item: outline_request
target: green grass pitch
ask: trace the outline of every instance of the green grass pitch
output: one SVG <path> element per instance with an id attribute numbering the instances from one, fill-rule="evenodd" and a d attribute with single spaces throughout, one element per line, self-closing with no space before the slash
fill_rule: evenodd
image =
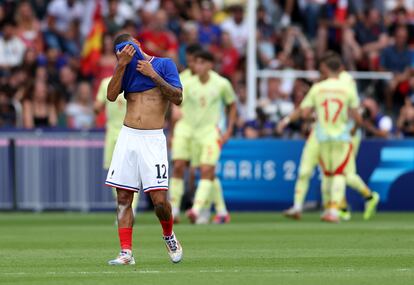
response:
<path id="1" fill-rule="evenodd" d="M 326 224 L 319 222 L 318 214 L 307 214 L 302 221 L 297 222 L 285 219 L 278 213 L 248 213 L 232 214 L 233 222 L 228 225 L 217 225 L 195 226 L 184 223 L 176 226 L 175 231 L 184 248 L 184 258 L 181 264 L 172 264 L 169 260 L 161 238 L 161 229 L 153 213 L 139 214 L 134 231 L 134 252 L 137 262 L 135 266 L 112 267 L 105 263 L 118 253 L 118 243 L 113 214 L 47 213 L 43 214 L 23 213 L 0 213 L 0 284 L 112 284 L 181 284 L 301 284 L 377 284 L 414 284 L 414 213 L 380 213 L 372 221 L 364 222 L 359 214 L 354 215 L 352 221 L 339 224 Z"/>

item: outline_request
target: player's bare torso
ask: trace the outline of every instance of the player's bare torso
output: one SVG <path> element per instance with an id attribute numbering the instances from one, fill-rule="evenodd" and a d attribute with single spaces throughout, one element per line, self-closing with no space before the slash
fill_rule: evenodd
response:
<path id="1" fill-rule="evenodd" d="M 163 97 L 159 88 L 155 88 L 140 92 L 128 93 L 126 97 L 127 99 L 127 110 L 124 122 L 125 125 L 132 128 L 143 129 L 161 129 L 164 127 L 165 115 L 169 105 L 169 101 Z"/>

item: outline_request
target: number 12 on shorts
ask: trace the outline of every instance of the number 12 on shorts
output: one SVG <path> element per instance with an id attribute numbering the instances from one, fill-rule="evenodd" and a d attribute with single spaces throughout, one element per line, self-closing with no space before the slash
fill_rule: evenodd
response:
<path id="1" fill-rule="evenodd" d="M 164 178 L 162 179 L 167 179 L 167 168 L 165 164 L 159 165 L 161 164 L 156 164 L 155 166 L 157 169 L 157 177 L 155 178 L 159 179 Z M 163 172 L 163 174 L 161 177 L 161 172 Z"/>

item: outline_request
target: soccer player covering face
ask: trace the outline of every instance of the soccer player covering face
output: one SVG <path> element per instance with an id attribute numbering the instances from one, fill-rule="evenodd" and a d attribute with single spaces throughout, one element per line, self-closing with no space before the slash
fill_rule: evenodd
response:
<path id="1" fill-rule="evenodd" d="M 327 75 L 327 79 L 313 85 L 311 89 L 302 102 L 300 108 L 303 117 L 309 117 L 314 109 L 317 115 L 317 121 L 314 130 L 316 138 L 319 144 L 319 162 L 323 171 L 322 189 L 324 199 L 323 203 L 327 206 L 321 220 L 329 222 L 339 222 L 339 208 L 345 196 L 346 178 L 347 173 L 350 172 L 350 162 L 353 151 L 348 123 L 350 115 L 359 126 L 362 120 L 357 110 L 359 104 L 359 100 L 355 87 L 339 79 L 339 75 L 341 71 L 341 60 L 338 55 L 334 54 L 322 60 L 320 68 L 322 73 Z"/>
<path id="2" fill-rule="evenodd" d="M 138 42 L 127 33 L 117 36 L 114 42 L 114 48 L 118 61 L 114 74 L 108 86 L 107 99 L 112 102 L 116 100 L 119 94 L 124 92 L 127 102 L 127 109 L 123 126 L 118 137 L 105 185 L 117 188 L 117 208 L 118 230 L 121 248 L 121 252 L 116 259 L 109 261 L 110 265 L 136 264 L 132 253 L 132 238 L 133 216 L 131 205 L 134 193 L 141 190 L 149 194 L 154 205 L 155 212 L 161 224 L 166 247 L 171 259 L 175 263 L 182 260 L 182 248 L 173 231 L 173 222 L 170 205 L 167 199 L 168 181 L 168 163 L 166 139 L 162 130 L 169 102 L 179 105 L 182 101 L 182 89 L 177 69 L 173 61 L 167 58 L 156 58 L 143 53 Z"/>
<path id="3" fill-rule="evenodd" d="M 193 207 L 186 213 L 191 222 L 195 223 L 203 211 L 209 207 L 214 199 L 218 218 L 223 216 L 223 220 L 229 217 L 225 205 L 221 189 L 217 184 L 218 180 L 215 175 L 215 167 L 219 159 L 222 145 L 231 137 L 236 119 L 236 112 L 235 95 L 230 82 L 223 77 L 212 71 L 214 60 L 213 55 L 206 51 L 199 51 L 194 54 L 196 76 L 191 77 L 186 83 L 183 96 L 185 101 L 182 107 L 182 117 L 175 127 L 173 145 L 173 158 L 175 162 L 174 177 L 175 184 L 183 176 L 184 172 L 180 170 L 179 161 L 191 160 L 191 166 L 199 168 L 201 177 L 196 190 Z M 227 127 L 226 132 L 222 133 L 218 130 L 218 124 L 221 117 L 223 105 L 227 107 Z M 175 202 L 181 199 L 180 195 L 174 195 L 171 200 Z"/>

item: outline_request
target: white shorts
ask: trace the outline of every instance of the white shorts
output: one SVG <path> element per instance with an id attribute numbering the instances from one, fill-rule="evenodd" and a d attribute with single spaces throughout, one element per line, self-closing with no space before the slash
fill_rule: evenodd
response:
<path id="1" fill-rule="evenodd" d="M 116 143 L 112 159 L 105 184 L 108 186 L 133 191 L 143 190 L 145 192 L 160 190 L 168 190 L 168 166 L 167 145 L 165 136 L 162 129 L 152 130 L 143 130 L 135 129 L 123 126 Z"/>

